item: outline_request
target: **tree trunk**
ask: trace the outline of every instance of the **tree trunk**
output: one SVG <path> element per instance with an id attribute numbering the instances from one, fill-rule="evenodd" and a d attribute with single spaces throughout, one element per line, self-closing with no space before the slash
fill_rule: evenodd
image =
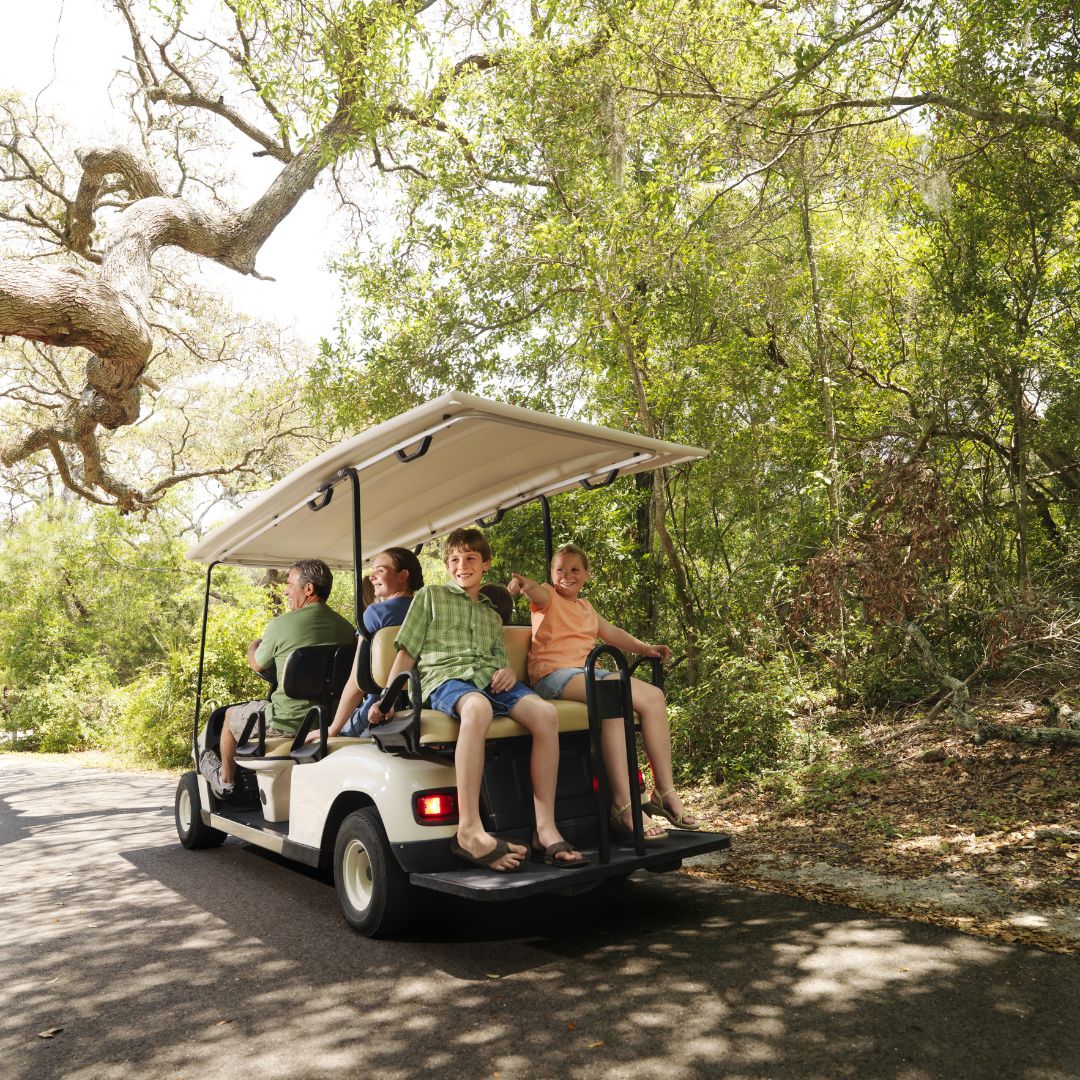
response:
<path id="1" fill-rule="evenodd" d="M 639 606 L 643 613 L 644 623 L 641 636 L 644 640 L 653 641 L 657 634 L 660 608 L 655 569 L 652 563 L 653 539 L 652 518 L 656 474 L 652 472 L 641 472 L 634 475 L 635 486 L 639 494 L 639 500 L 636 510 L 635 535 L 635 551 L 639 568 L 638 579 Z"/>
<path id="2" fill-rule="evenodd" d="M 153 255 L 170 245 L 215 261 L 238 272 L 255 276 L 255 260 L 264 243 L 331 161 L 340 136 L 351 128 L 349 114 L 345 103 L 303 150 L 293 156 L 254 204 L 239 213 L 208 214 L 181 198 L 167 198 L 151 167 L 124 148 L 84 148 L 76 154 L 83 170 L 77 195 L 70 208 L 64 232 L 71 251 L 89 261 L 86 265 L 61 266 L 0 258 L 0 337 L 12 336 L 63 348 L 81 347 L 89 350 L 84 391 L 54 426 L 35 428 L 0 448 L 0 463 L 9 467 L 41 451 L 49 450 L 66 485 L 94 501 L 103 502 L 102 491 L 125 511 L 151 504 L 159 499 L 134 490 L 111 475 L 102 459 L 96 431 L 133 424 L 140 415 L 140 388 L 153 346 L 149 322 Z M 114 221 L 100 259 L 90 248 L 95 212 L 111 177 L 135 200 Z M 68 454 L 72 448 L 81 456 L 79 480 Z"/>
<path id="3" fill-rule="evenodd" d="M 840 547 L 840 478 L 837 430 L 831 392 L 831 368 L 824 324 L 822 294 L 811 218 L 809 185 L 804 174 L 801 180 L 800 210 L 803 236 L 811 285 L 811 296 L 815 330 L 814 357 L 819 379 L 828 458 L 827 469 L 829 516 L 829 537 L 835 551 Z M 842 593 L 839 597 L 840 626 L 837 670 L 841 680 L 846 670 L 846 609 Z"/>
<path id="4" fill-rule="evenodd" d="M 1028 510 L 1026 412 L 1024 406 L 1024 393 L 1021 372 L 1013 368 L 1009 375 L 1009 385 L 1013 417 L 1013 434 L 1010 444 L 1010 479 L 1012 488 L 1015 529 L 1017 587 L 1022 596 L 1030 592 L 1030 583 L 1028 561 L 1028 531 L 1027 522 Z"/>

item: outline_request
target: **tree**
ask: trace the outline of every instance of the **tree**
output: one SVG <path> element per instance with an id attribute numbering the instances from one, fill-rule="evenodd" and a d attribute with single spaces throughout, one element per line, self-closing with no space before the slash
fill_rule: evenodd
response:
<path id="1" fill-rule="evenodd" d="M 153 504 L 171 486 L 205 470 L 178 469 L 148 487 L 116 473 L 103 452 L 102 435 L 139 422 L 146 390 L 154 391 L 166 280 L 183 274 L 172 300 L 184 295 L 197 259 L 208 259 L 238 273 L 257 277 L 256 261 L 263 244 L 322 174 L 329 171 L 348 201 L 345 164 L 356 151 L 369 147 L 379 168 L 393 171 L 379 142 L 392 124 L 414 124 L 434 131 L 449 130 L 432 112 L 439 97 L 409 75 L 425 43 L 421 19 L 431 0 L 338 5 L 270 0 L 225 0 L 208 27 L 187 14 L 181 3 L 160 19 L 133 0 L 112 0 L 129 31 L 134 62 L 125 72 L 141 147 L 79 147 L 69 159 L 52 146 L 54 134 L 40 118 L 12 102 L 4 103 L 0 141 L 0 179 L 8 193 L 0 209 L 9 231 L 9 257 L 0 262 L 0 337 L 13 336 L 48 350 L 36 364 L 36 353 L 22 353 L 36 373 L 64 370 L 43 393 L 25 391 L 38 415 L 5 443 L 0 459 L 9 468 L 48 453 L 62 481 L 82 494 L 129 510 Z M 215 134 L 243 140 L 281 167 L 260 193 L 245 201 L 206 151 L 209 124 Z M 88 350 L 81 389 L 71 384 L 70 364 L 55 360 L 55 350 Z M 444 13 L 449 21 L 472 17 L 450 5 Z M 243 468 L 254 447 L 248 447 L 233 468 Z"/>

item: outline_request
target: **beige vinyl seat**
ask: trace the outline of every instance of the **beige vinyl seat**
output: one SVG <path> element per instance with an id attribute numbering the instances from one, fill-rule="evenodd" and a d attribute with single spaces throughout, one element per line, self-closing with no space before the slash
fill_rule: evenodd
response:
<path id="1" fill-rule="evenodd" d="M 385 686 L 397 651 L 393 643 L 400 627 L 386 627 L 376 632 L 372 640 L 370 658 L 372 676 L 377 685 Z M 460 723 L 443 713 L 432 709 L 422 709 L 420 745 L 442 745 L 456 742 Z M 528 685 L 527 666 L 529 648 L 531 641 L 531 628 L 527 626 L 504 626 L 504 643 L 509 663 L 519 680 Z M 558 700 L 552 702 L 558 714 L 560 732 L 588 731 L 588 710 L 584 703 Z M 487 739 L 502 739 L 528 735 L 527 730 L 506 715 L 494 718 Z M 639 719 L 635 713 L 635 725 Z"/>

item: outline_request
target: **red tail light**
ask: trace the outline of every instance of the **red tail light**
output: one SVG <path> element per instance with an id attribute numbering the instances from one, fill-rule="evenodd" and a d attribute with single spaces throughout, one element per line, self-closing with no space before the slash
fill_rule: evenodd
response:
<path id="1" fill-rule="evenodd" d="M 458 819 L 458 810 L 456 788 L 430 791 L 418 792 L 413 795 L 413 810 L 414 818 L 419 824 L 432 825 L 455 824 Z"/>

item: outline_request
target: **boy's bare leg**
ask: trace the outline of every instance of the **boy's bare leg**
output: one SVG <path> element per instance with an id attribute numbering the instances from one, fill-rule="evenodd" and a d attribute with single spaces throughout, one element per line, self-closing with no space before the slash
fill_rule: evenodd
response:
<path id="1" fill-rule="evenodd" d="M 532 737 L 530 775 L 533 791 L 537 839 L 544 848 L 565 841 L 555 823 L 555 799 L 559 759 L 558 720 L 555 707 L 535 694 L 529 694 L 519 700 L 510 711 L 510 716 L 529 731 Z M 557 860 L 574 863 L 581 860 L 571 852 L 561 851 L 554 856 Z"/>
<path id="2" fill-rule="evenodd" d="M 480 693 L 468 693 L 459 700 L 456 707 L 461 719 L 455 754 L 459 814 L 458 844 L 473 857 L 480 857 L 493 850 L 498 841 L 483 828 L 479 811 L 479 801 L 484 765 L 486 737 L 492 721 L 492 711 L 489 701 Z M 491 869 L 503 871 L 514 869 L 528 857 L 528 850 L 513 844 L 508 853 L 490 864 Z"/>

